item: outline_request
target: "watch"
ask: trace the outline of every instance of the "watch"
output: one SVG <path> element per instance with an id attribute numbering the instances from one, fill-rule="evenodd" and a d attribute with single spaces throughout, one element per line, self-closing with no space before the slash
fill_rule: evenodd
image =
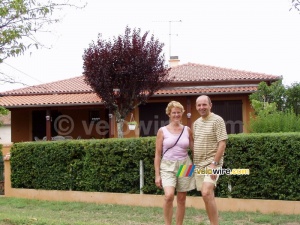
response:
<path id="1" fill-rule="evenodd" d="M 218 162 L 214 161 L 212 161 L 211 164 L 213 164 L 217 166 L 218 164 Z"/>

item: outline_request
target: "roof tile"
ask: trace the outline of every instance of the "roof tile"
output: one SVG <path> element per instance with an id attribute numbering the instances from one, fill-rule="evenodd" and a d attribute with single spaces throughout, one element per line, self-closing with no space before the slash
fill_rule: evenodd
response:
<path id="1" fill-rule="evenodd" d="M 44 95 L 35 95 L 27 96 L 29 95 L 11 96 L 5 96 L 1 98 L 0 99 L 0 105 L 1 105 L 8 108 L 19 106 L 17 107 L 27 106 L 36 107 L 54 105 L 76 105 L 97 104 L 101 104 L 101 98 L 100 98 L 94 93 L 82 93 L 78 94 L 74 94 Z"/>
<path id="2" fill-rule="evenodd" d="M 280 79 L 280 76 L 268 75 L 268 74 L 237 70 L 231 69 L 212 66 L 200 64 L 190 63 L 177 66 L 171 69 L 170 75 L 175 76 L 175 81 L 181 82 L 186 81 L 212 81 L 247 80 L 276 80 Z"/>
<path id="3" fill-rule="evenodd" d="M 79 76 L 77 77 L 71 78 L 54 82 L 38 85 L 28 87 L 9 91 L 4 92 L 0 93 L 0 95 L 25 95 L 23 94 L 29 95 L 42 94 L 42 93 L 46 94 L 55 93 L 76 93 L 93 92 L 92 88 L 87 84 L 84 82 L 84 78 L 83 76 Z"/>
<path id="4" fill-rule="evenodd" d="M 4 106 L 8 108 L 15 107 L 39 107 L 43 106 L 64 105 L 83 105 L 98 104 L 102 104 L 101 99 L 94 93 L 82 93 L 78 94 L 69 94 L 49 95 L 17 96 L 5 96 L 0 99 L 0 105 Z M 257 90 L 257 85 L 248 86 L 239 86 L 209 87 L 211 86 L 203 87 L 193 87 L 171 88 L 166 88 L 159 91 L 155 93 L 154 97 L 173 95 L 191 95 L 225 93 L 235 93 L 233 94 L 242 93 L 251 93 Z"/>
<path id="5" fill-rule="evenodd" d="M 227 93 L 235 94 L 238 93 L 252 93 L 257 90 L 257 86 L 258 85 L 249 84 L 245 85 L 245 81 L 257 81 L 257 84 L 261 81 L 275 81 L 280 79 L 282 77 L 260 73 L 229 69 L 219 67 L 190 63 L 188 63 L 171 68 L 170 72 L 170 76 L 175 77 L 174 84 L 190 82 L 201 82 L 202 86 L 205 82 L 214 84 L 214 86 L 203 86 L 188 87 L 180 85 L 182 87 L 172 87 L 164 88 L 155 93 L 154 97 L 173 95 L 187 95 Z M 95 94 L 90 86 L 85 83 L 84 76 L 80 76 L 68 79 L 45 84 L 38 85 L 9 91 L 0 93 L 0 105 L 8 108 L 21 107 L 34 107 L 60 105 L 76 105 L 101 104 L 101 99 Z M 236 81 L 244 83 L 244 85 L 239 84 L 233 85 L 224 85 L 228 81 Z"/>

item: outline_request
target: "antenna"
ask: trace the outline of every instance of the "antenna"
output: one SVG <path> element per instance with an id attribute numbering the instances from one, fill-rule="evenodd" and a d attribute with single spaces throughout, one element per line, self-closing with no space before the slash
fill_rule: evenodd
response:
<path id="1" fill-rule="evenodd" d="M 174 21 L 172 20 L 168 21 L 152 21 L 155 22 L 168 22 L 169 24 L 169 57 L 173 56 L 171 54 L 171 43 L 172 29 L 172 23 L 182 22 L 182 20 L 175 21 L 174 19 Z"/>

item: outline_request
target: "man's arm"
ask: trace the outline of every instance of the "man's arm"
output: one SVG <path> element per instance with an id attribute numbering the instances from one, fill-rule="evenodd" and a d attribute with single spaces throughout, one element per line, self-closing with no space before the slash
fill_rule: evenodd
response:
<path id="1" fill-rule="evenodd" d="M 227 134 L 226 130 L 226 126 L 224 120 L 222 119 L 223 120 L 219 120 L 216 124 L 216 130 L 217 140 L 221 140 L 218 143 L 217 147 L 217 151 L 214 157 L 215 166 L 217 166 L 220 162 L 220 161 L 224 154 L 226 147 L 226 141 L 228 137 Z"/>
<path id="2" fill-rule="evenodd" d="M 214 160 L 210 165 L 209 167 L 213 169 L 217 168 L 220 161 L 225 151 L 226 145 L 226 140 L 221 140 L 223 141 L 219 141 L 218 144 L 216 155 L 215 154 Z M 211 174 L 211 179 L 215 180 L 217 177 L 217 175 Z M 216 164 L 213 163 L 215 162 Z"/>
<path id="3" fill-rule="evenodd" d="M 224 154 L 226 146 L 226 140 L 221 140 L 223 141 L 219 141 L 218 144 L 216 155 L 215 154 L 214 161 L 218 163 L 219 163 L 221 159 Z"/>

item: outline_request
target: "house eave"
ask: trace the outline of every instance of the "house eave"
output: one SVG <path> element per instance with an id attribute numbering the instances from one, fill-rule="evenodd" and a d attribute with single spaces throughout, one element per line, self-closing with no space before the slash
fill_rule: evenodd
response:
<path id="1" fill-rule="evenodd" d="M 50 92 L 52 91 L 46 92 L 28 92 L 24 93 L 14 92 L 12 93 L 8 91 L 9 92 L 4 92 L 0 93 L 0 97 L 11 96 L 25 96 L 42 95 L 55 95 L 72 94 L 80 94 L 95 93 L 91 91 L 67 91 L 69 92 L 60 91 Z"/>
<path id="2" fill-rule="evenodd" d="M 83 104 L 73 103 L 69 104 L 65 103 L 66 104 L 39 104 L 25 105 L 21 105 L 7 106 L 3 106 L 7 109 L 31 108 L 39 108 L 56 107 L 70 107 L 83 106 L 104 105 L 103 103 L 81 103 Z"/>
<path id="3" fill-rule="evenodd" d="M 199 94 L 204 95 L 211 95 L 209 96 L 216 95 L 223 95 L 228 94 L 232 95 L 243 94 L 251 94 L 255 92 L 253 91 L 247 91 L 243 92 L 220 92 L 216 93 L 206 92 L 197 93 L 181 94 L 158 94 L 151 96 L 154 97 L 170 97 L 175 96 L 179 97 L 194 96 L 199 96 Z"/>
<path id="4" fill-rule="evenodd" d="M 174 84 L 191 84 L 195 83 L 208 84 L 215 83 L 213 84 L 218 84 L 218 83 L 222 84 L 230 82 L 239 83 L 255 83 L 260 82 L 263 80 L 258 78 L 256 79 L 221 79 L 219 80 L 215 79 L 207 80 L 209 79 L 203 80 L 176 80 L 171 83 Z M 280 79 L 274 78 L 270 78 L 268 79 L 263 79 L 264 82 L 275 82 L 279 80 Z"/>

